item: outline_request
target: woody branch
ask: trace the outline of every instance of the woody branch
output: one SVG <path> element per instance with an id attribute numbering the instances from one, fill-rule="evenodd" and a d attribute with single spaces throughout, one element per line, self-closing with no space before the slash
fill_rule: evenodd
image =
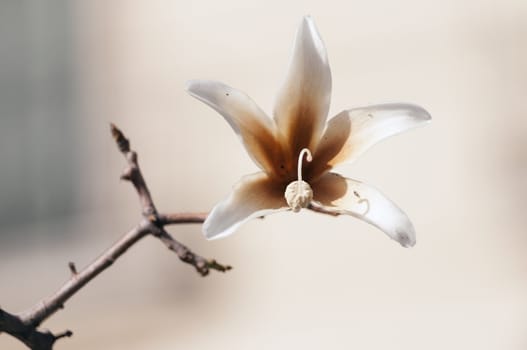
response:
<path id="1" fill-rule="evenodd" d="M 139 197 L 142 213 L 141 218 L 138 224 L 82 270 L 77 272 L 77 268 L 73 263 L 69 263 L 71 274 L 70 278 L 52 295 L 39 301 L 31 308 L 24 312 L 17 314 L 12 314 L 0 309 L 0 333 L 5 332 L 18 339 L 33 350 L 51 350 L 58 339 L 71 336 L 73 334 L 70 330 L 56 334 L 38 329 L 42 322 L 59 310 L 64 307 L 65 302 L 94 278 L 110 266 L 133 245 L 146 236 L 152 236 L 159 239 L 166 247 L 174 252 L 180 260 L 193 266 L 201 276 L 207 276 L 211 270 L 224 272 L 230 269 L 230 266 L 220 264 L 214 260 L 204 258 L 194 253 L 165 230 L 165 226 L 170 225 L 189 223 L 203 223 L 207 215 L 206 213 L 176 213 L 168 214 L 158 213 L 139 166 L 137 153 L 130 148 L 130 142 L 118 128 L 112 124 L 111 131 L 120 151 L 125 157 L 127 161 L 127 166 L 120 177 L 132 183 Z"/>

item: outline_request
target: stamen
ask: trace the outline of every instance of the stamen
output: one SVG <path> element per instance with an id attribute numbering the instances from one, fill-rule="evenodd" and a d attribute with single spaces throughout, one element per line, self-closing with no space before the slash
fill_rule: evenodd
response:
<path id="1" fill-rule="evenodd" d="M 307 154 L 307 156 L 306 160 L 309 162 L 313 161 L 312 160 L 312 155 L 308 148 L 303 148 L 300 153 L 298 159 L 298 169 L 297 167 L 298 181 L 301 182 L 302 180 L 302 163 L 304 154 Z"/>

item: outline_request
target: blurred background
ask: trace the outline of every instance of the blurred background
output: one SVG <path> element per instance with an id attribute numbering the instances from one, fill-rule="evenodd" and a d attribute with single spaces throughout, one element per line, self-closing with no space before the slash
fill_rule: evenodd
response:
<path id="1" fill-rule="evenodd" d="M 3 0 L 0 9 L 0 305 L 10 312 L 22 311 L 56 290 L 69 276 L 67 262 L 74 261 L 80 269 L 139 221 L 139 202 L 130 184 L 118 181 L 124 162 L 109 134 L 109 122 L 115 122 L 129 136 L 160 211 L 207 211 L 227 194 L 240 176 L 257 170 L 222 117 L 184 92 L 185 81 L 195 78 L 217 79 L 248 93 L 269 114 L 285 73 L 296 29 L 303 15 L 312 14 L 326 45 L 333 74 L 331 116 L 347 108 L 382 102 L 405 101 L 421 104 L 433 115 L 433 123 L 378 144 L 357 162 L 339 169 L 343 174 L 375 185 L 409 214 L 417 230 L 417 246 L 405 250 L 376 229 L 350 217 L 333 218 L 312 213 L 281 214 L 248 223 L 230 238 L 209 242 L 202 237 L 199 225 L 180 225 L 169 230 L 198 253 L 235 266 L 231 272 L 202 278 L 154 239 L 145 239 L 77 294 L 43 326 L 55 331 L 74 330 L 74 337 L 57 342 L 56 349 L 467 349 L 527 349 L 527 106 L 527 1 L 437 0 L 265 1 L 109 1 Z M 20 342 L 0 334 L 0 349 L 24 349 Z"/>

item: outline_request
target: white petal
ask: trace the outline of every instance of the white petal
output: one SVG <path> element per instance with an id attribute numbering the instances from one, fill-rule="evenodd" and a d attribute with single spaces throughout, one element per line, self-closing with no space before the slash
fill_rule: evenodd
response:
<path id="1" fill-rule="evenodd" d="M 410 247 L 414 245 L 416 241 L 414 227 L 405 213 L 379 191 L 373 187 L 352 179 L 346 178 L 334 173 L 327 173 L 319 179 L 316 183 L 312 184 L 315 200 L 325 206 L 330 211 L 351 215 L 375 226 L 384 232 L 391 238 L 397 241 L 404 247 Z"/>
<path id="2" fill-rule="evenodd" d="M 314 149 L 324 128 L 330 103 L 331 91 L 331 74 L 325 47 L 312 19 L 308 17 L 304 17 L 297 33 L 291 59 L 285 81 L 277 97 L 274 114 L 277 125 L 285 143 L 290 147 L 291 157 L 296 158 L 302 148 Z"/>
<path id="3" fill-rule="evenodd" d="M 235 186 L 230 196 L 225 200 L 216 205 L 211 212 L 204 223 L 203 228 L 203 232 L 208 239 L 214 239 L 224 237 L 233 233 L 240 225 L 253 218 L 265 216 L 280 211 L 289 210 L 284 198 L 282 186 L 273 182 L 265 173 L 256 173 L 242 178 Z"/>
<path id="4" fill-rule="evenodd" d="M 244 93 L 220 82 L 204 80 L 194 80 L 187 82 L 186 88 L 189 94 L 210 106 L 222 115 L 236 133 L 241 139 L 247 151 L 256 164 L 263 170 L 271 174 L 274 170 L 273 162 L 281 156 L 281 149 L 276 138 L 276 128 L 272 119 L 266 116 L 264 112 Z"/>
<path id="5" fill-rule="evenodd" d="M 430 114 L 420 106 L 401 103 L 384 104 L 352 109 L 340 113 L 330 120 L 313 158 L 314 166 L 320 169 L 315 173 L 322 174 L 321 168 L 327 170 L 337 164 L 354 160 L 373 145 L 386 138 L 423 124 L 431 120 Z"/>

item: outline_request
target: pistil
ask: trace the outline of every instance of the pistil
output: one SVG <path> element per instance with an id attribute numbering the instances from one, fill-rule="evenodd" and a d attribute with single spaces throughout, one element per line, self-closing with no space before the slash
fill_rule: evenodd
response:
<path id="1" fill-rule="evenodd" d="M 312 155 L 309 149 L 305 148 L 301 150 L 298 159 L 297 180 L 290 183 L 286 188 L 284 196 L 290 208 L 295 212 L 299 212 L 302 208 L 306 208 L 313 199 L 313 192 L 309 184 L 302 180 L 302 164 L 304 155 L 307 155 L 306 160 L 311 163 L 312 159 Z"/>

